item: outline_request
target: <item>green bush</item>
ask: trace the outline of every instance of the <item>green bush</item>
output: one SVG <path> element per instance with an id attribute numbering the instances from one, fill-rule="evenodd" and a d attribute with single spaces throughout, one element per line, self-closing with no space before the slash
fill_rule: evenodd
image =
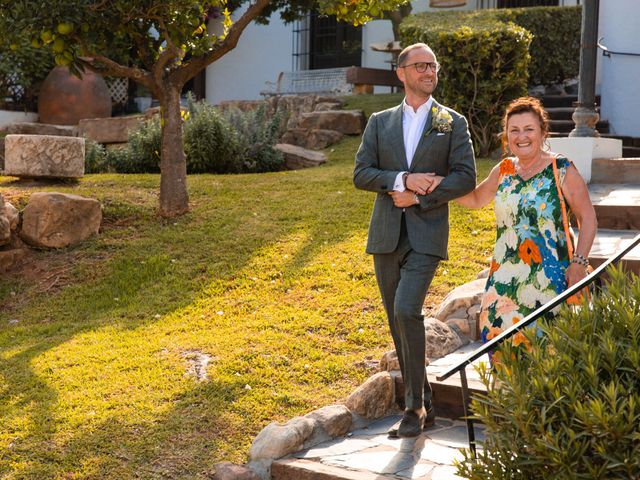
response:
<path id="1" fill-rule="evenodd" d="M 502 365 L 492 373 L 484 372 L 481 377 L 488 389 L 487 397 L 471 402 L 475 416 L 486 425 L 486 440 L 475 462 L 465 451 L 465 460 L 458 464 L 458 475 L 475 480 L 586 479 L 640 479 L 640 329 L 640 283 L 635 275 L 627 277 L 621 269 L 610 269 L 611 280 L 604 291 L 594 296 L 591 309 L 584 305 L 578 312 L 565 307 L 551 323 L 540 325 L 545 334 L 538 339 L 530 331 L 526 335 L 532 345 L 532 352 L 517 359 L 512 358 L 510 346 L 501 347 Z"/>
<path id="2" fill-rule="evenodd" d="M 281 170 L 284 162 L 282 153 L 273 148 L 277 140 L 280 117 L 277 113 L 269 119 L 266 114 L 266 109 L 261 107 L 256 112 L 242 112 L 238 110 L 220 111 L 215 107 L 204 102 L 194 102 L 191 98 L 188 102 L 188 113 L 183 127 L 184 135 L 184 146 L 187 159 L 187 170 L 188 174 L 201 173 L 251 173 Z M 161 134 L 160 122 L 157 118 L 142 124 L 129 134 L 129 142 L 125 148 L 108 151 L 101 146 L 91 142 L 87 143 L 85 170 L 89 173 L 113 172 L 124 173 L 158 173 L 160 169 L 160 156 Z"/>
<path id="3" fill-rule="evenodd" d="M 204 102 L 195 102 L 189 98 L 188 106 L 189 116 L 184 125 L 184 134 L 185 152 L 187 156 L 187 172 L 192 173 L 238 173 L 242 171 L 240 162 L 238 160 L 239 146 L 238 137 L 216 107 Z"/>
<path id="4" fill-rule="evenodd" d="M 53 56 L 49 49 L 33 48 L 26 39 L 23 43 L 7 45 L 6 43 L 0 43 L 0 109 L 15 110 L 26 110 L 35 111 L 37 107 L 37 93 L 42 82 L 54 66 Z"/>
<path id="5" fill-rule="evenodd" d="M 577 77 L 579 73 L 579 63 L 582 7 L 578 6 L 569 7 L 542 7 L 507 9 L 499 9 L 495 11 L 497 18 L 506 21 L 510 21 L 524 28 L 533 34 L 533 39 L 530 46 L 531 62 L 529 66 L 529 85 L 548 84 L 559 83 L 567 79 Z"/>
<path id="6" fill-rule="evenodd" d="M 278 140 L 280 130 L 281 116 L 279 110 L 270 118 L 268 118 L 266 104 L 262 103 L 255 111 L 245 112 L 238 109 L 228 109 L 223 113 L 237 133 L 239 142 L 239 149 L 242 160 L 242 168 L 245 173 L 256 173 L 281 170 L 284 164 L 283 153 L 273 147 Z"/>
<path id="7" fill-rule="evenodd" d="M 528 50 L 532 35 L 522 27 L 505 23 L 486 15 L 481 11 L 474 11 L 462 16 L 448 12 L 419 14 L 408 17 L 401 25 L 402 43 L 406 45 L 417 42 L 428 43 L 436 54 L 442 66 L 440 81 L 436 95 L 438 100 L 460 112 L 467 118 L 477 154 L 487 157 L 498 144 L 497 134 L 500 130 L 500 122 L 506 103 L 527 93 L 527 71 L 530 59 Z"/>

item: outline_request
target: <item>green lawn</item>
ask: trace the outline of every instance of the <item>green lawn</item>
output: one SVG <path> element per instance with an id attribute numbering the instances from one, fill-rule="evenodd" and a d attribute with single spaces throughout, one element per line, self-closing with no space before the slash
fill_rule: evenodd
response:
<path id="1" fill-rule="evenodd" d="M 23 270 L 0 279 L 0 478 L 88 478 L 205 478 L 215 463 L 225 460 L 244 462 L 253 437 L 270 421 L 283 420 L 341 400 L 372 373 L 368 360 L 376 360 L 391 347 L 371 263 L 363 248 L 374 194 L 355 190 L 350 179 L 359 138 L 348 138 L 329 151 L 329 164 L 315 169 L 254 175 L 198 175 L 189 177 L 192 212 L 178 220 L 164 221 L 155 216 L 159 179 L 158 175 L 89 175 L 76 184 L 37 184 L 0 177 L 0 193 L 20 208 L 33 191 L 61 191 L 98 198 L 105 208 L 101 234 L 77 247 L 59 251 L 34 253 Z M 452 205 L 450 260 L 443 263 L 426 303 L 434 306 L 450 289 L 472 279 L 487 263 L 494 234 L 492 210 L 471 211 Z M 211 355 L 207 381 L 200 381 L 186 373 L 195 351 Z M 350 106 L 363 106 L 370 112 L 397 102 L 397 95 L 351 99 Z M 490 162 L 478 161 L 482 178 L 489 172 Z"/>

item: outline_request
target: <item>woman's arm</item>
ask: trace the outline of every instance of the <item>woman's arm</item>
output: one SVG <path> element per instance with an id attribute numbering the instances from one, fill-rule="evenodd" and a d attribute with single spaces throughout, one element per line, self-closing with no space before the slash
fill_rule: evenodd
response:
<path id="1" fill-rule="evenodd" d="M 567 170 L 562 187 L 562 192 L 567 202 L 569 207 L 575 216 L 578 222 L 579 232 L 578 242 L 573 253 L 588 258 L 597 230 L 597 221 L 595 211 L 590 199 L 588 189 L 582 177 L 574 166 L 570 165 Z M 572 263 L 567 271 L 567 276 L 568 286 L 573 285 L 583 278 L 585 274 L 583 266 Z"/>

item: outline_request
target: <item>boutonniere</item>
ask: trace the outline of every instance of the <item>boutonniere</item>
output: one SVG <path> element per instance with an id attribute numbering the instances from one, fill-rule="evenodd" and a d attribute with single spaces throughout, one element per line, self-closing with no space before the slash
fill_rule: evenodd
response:
<path id="1" fill-rule="evenodd" d="M 432 122 L 430 130 L 427 134 L 434 130 L 440 133 L 450 133 L 452 130 L 452 126 L 453 118 L 447 110 L 443 109 L 438 109 L 435 105 L 432 109 Z"/>

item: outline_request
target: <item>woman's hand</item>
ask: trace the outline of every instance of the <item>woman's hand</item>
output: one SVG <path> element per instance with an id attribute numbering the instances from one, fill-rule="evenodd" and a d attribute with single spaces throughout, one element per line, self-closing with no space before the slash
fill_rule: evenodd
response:
<path id="1" fill-rule="evenodd" d="M 568 288 L 574 285 L 583 279 L 587 276 L 587 272 L 586 268 L 582 265 L 575 263 L 570 263 L 566 271 L 565 275 L 567 282 L 567 286 Z"/>

